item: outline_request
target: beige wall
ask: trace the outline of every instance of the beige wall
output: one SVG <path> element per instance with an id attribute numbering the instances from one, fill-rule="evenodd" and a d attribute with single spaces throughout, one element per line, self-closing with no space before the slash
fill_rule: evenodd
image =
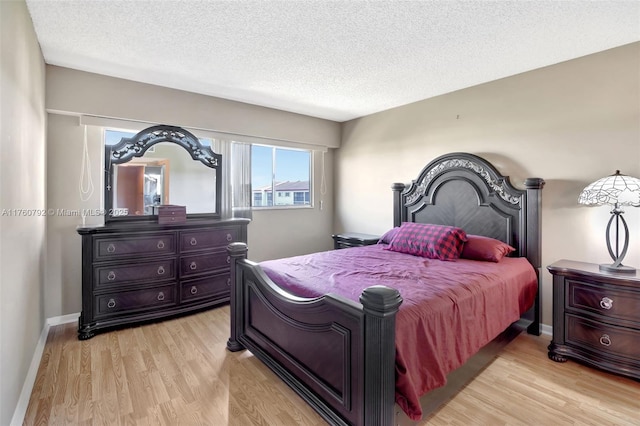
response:
<path id="1" fill-rule="evenodd" d="M 102 127 L 87 125 L 87 143 L 95 192 L 88 201 L 81 201 L 79 192 L 84 134 L 78 115 L 94 114 L 128 120 L 142 120 L 154 123 L 175 124 L 191 128 L 230 132 L 271 139 L 279 138 L 312 146 L 322 143 L 330 146 L 339 144 L 340 124 L 325 120 L 149 85 L 47 65 L 47 108 L 50 112 L 48 116 L 47 197 L 48 207 L 57 211 L 81 211 L 98 210 L 103 206 L 102 159 Z M 322 211 L 319 202 L 321 196 L 319 187 L 322 173 L 322 153 L 314 150 L 315 207 L 285 210 L 254 210 L 253 220 L 248 229 L 249 257 L 257 261 L 329 249 L 332 245 L 333 203 L 332 156 L 330 151 L 325 155 L 327 187 Z M 57 214 L 47 218 L 47 245 L 48 259 L 45 290 L 45 315 L 49 317 L 81 312 L 81 240 L 75 229 L 84 222 L 80 216 Z M 101 216 L 88 216 L 83 219 L 87 225 L 103 224 Z"/>
<path id="2" fill-rule="evenodd" d="M 335 122 L 268 108 L 183 91 L 55 66 L 47 65 L 46 105 L 49 112 L 77 113 L 160 124 L 176 125 L 188 128 L 209 130 L 309 144 L 326 146 L 336 148 L 340 142 L 340 124 Z"/>
<path id="3" fill-rule="evenodd" d="M 87 137 L 90 162 L 90 174 L 95 190 L 89 201 L 82 201 L 80 197 L 80 182 L 84 135 L 84 128 L 80 126 L 78 117 L 49 114 L 47 132 L 47 207 L 55 213 L 47 217 L 47 263 L 45 277 L 45 314 L 46 318 L 80 312 L 81 300 L 81 240 L 75 229 L 83 224 L 90 225 L 99 225 L 104 223 L 103 217 L 95 214 L 90 214 L 83 218 L 75 213 L 84 211 L 89 212 L 98 211 L 101 207 L 102 136 L 99 127 L 87 126 Z"/>
<path id="4" fill-rule="evenodd" d="M 609 263 L 604 234 L 609 214 L 608 207 L 587 208 L 577 205 L 577 196 L 586 185 L 619 169 L 624 173 L 640 178 L 640 42 L 426 100 L 344 123 L 342 143 L 335 156 L 336 204 L 335 231 L 382 233 L 392 226 L 392 200 L 390 186 L 393 182 L 410 182 L 432 158 L 445 153 L 463 151 L 480 155 L 492 162 L 520 189 L 526 177 L 542 177 L 547 181 L 543 193 L 542 228 L 543 267 L 561 258 L 600 263 Z M 629 207 L 626 215 L 631 231 L 631 242 L 626 263 L 640 268 L 640 208 Z M 551 277 L 545 268 L 543 275 L 543 323 L 551 325 Z"/>
<path id="5" fill-rule="evenodd" d="M 333 248 L 332 232 L 334 207 L 333 202 L 333 150 L 330 149 L 325 155 L 326 195 L 321 195 L 322 165 L 322 153 L 314 151 L 314 186 L 313 190 L 314 208 L 253 210 L 253 222 L 249 226 L 249 256 L 251 260 L 259 261 L 304 254 L 331 249 Z"/>
<path id="6" fill-rule="evenodd" d="M 37 215 L 45 209 L 45 141 L 46 117 L 44 105 L 45 87 L 45 66 L 26 5 L 23 1 L 0 1 L 0 186 L 0 255 L 0 425 L 8 425 L 11 420 L 44 323 L 42 290 L 45 234 L 45 217 Z M 24 209 L 25 215 L 11 215 L 12 209 Z"/>
<path id="7" fill-rule="evenodd" d="M 72 211 L 102 207 L 101 128 L 87 126 L 91 174 L 96 190 L 90 201 L 80 201 L 79 184 L 84 130 L 76 115 L 85 114 L 181 126 L 269 138 L 342 148 L 325 154 L 327 193 L 320 195 L 322 154 L 314 154 L 315 209 L 256 211 L 249 229 L 250 257 L 257 261 L 329 249 L 331 232 L 345 230 L 382 234 L 392 223 L 390 183 L 411 181 L 431 158 L 450 151 L 467 151 L 487 157 L 519 187 L 525 177 L 540 176 L 548 182 L 543 194 L 543 265 L 562 258 L 599 262 L 608 261 L 603 238 L 608 209 L 578 207 L 576 197 L 585 184 L 617 170 L 640 177 L 640 43 L 631 45 L 442 96 L 341 124 L 286 112 L 52 66 L 45 66 L 24 1 L 0 1 L 1 46 L 0 57 L 1 122 L 0 169 L 0 209 L 61 209 Z M 81 217 L 59 214 L 48 216 L 0 216 L 0 345 L 0 424 L 9 424 L 45 318 L 80 311 L 80 239 L 74 229 L 84 221 Z M 640 267 L 640 209 L 628 208 L 627 216 L 633 234 L 627 263 Z M 544 272 L 544 323 L 551 324 L 550 275 Z M 103 218 L 89 215 L 85 224 L 100 224 Z"/>

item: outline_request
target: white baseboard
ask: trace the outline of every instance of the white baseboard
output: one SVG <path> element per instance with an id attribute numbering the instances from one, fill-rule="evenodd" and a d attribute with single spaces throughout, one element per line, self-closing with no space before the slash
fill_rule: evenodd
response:
<path id="1" fill-rule="evenodd" d="M 541 332 L 542 334 L 552 336 L 552 326 L 543 324 L 541 324 Z"/>
<path id="2" fill-rule="evenodd" d="M 33 388 L 36 379 L 42 356 L 50 329 L 53 326 L 73 322 L 78 320 L 80 313 L 48 318 L 45 322 L 41 334 L 37 343 L 22 389 L 21 393 L 10 424 L 12 426 L 22 426 L 28 405 Z"/>
<path id="3" fill-rule="evenodd" d="M 78 319 L 80 315 L 80 313 L 73 313 L 75 314 L 70 314 L 61 316 L 53 317 L 47 319 L 46 322 L 49 326 L 53 326 L 58 325 L 75 322 L 79 320 Z"/>

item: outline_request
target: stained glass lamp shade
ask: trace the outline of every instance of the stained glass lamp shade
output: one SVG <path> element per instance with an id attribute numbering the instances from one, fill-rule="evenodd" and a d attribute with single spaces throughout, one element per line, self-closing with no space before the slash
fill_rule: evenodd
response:
<path id="1" fill-rule="evenodd" d="M 629 231 L 621 206 L 640 207 L 640 179 L 622 174 L 617 170 L 615 174 L 600 179 L 590 184 L 581 192 L 578 202 L 583 205 L 592 206 L 609 205 L 613 206 L 610 219 L 606 229 L 606 238 L 608 251 L 613 260 L 613 264 L 601 265 L 599 269 L 610 272 L 635 273 L 635 268 L 622 265 L 622 261 L 627 251 L 629 243 Z M 615 250 L 612 246 L 611 235 L 611 225 L 615 225 L 614 231 L 615 235 Z M 620 250 L 620 232 L 624 232 L 624 245 Z"/>

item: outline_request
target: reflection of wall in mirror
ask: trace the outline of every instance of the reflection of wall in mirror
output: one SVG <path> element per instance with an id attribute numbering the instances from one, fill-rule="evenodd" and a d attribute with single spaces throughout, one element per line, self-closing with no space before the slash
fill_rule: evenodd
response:
<path id="1" fill-rule="evenodd" d="M 170 162 L 170 171 L 165 178 L 169 180 L 169 200 L 164 202 L 164 204 L 184 205 L 188 214 L 201 213 L 210 213 L 215 212 L 216 183 L 215 178 L 216 174 L 214 169 L 209 168 L 200 162 L 192 159 L 188 152 L 180 146 L 169 143 L 161 143 L 156 145 L 155 153 L 145 153 L 144 158 L 167 158 Z"/>

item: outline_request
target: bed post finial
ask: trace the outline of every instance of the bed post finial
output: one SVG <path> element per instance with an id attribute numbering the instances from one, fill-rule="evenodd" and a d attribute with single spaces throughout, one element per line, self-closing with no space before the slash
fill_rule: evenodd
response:
<path id="1" fill-rule="evenodd" d="M 391 187 L 393 191 L 393 226 L 396 227 L 400 226 L 403 220 L 402 215 L 402 198 L 401 194 L 406 188 L 405 184 L 401 183 L 394 183 Z"/>
<path id="2" fill-rule="evenodd" d="M 360 298 L 365 316 L 365 368 L 364 387 L 365 391 L 363 417 L 366 426 L 384 426 L 393 424 L 395 397 L 395 325 L 396 315 L 402 302 L 402 298 L 397 290 L 383 286 L 372 286 L 364 290 Z"/>
<path id="3" fill-rule="evenodd" d="M 230 282 L 231 286 L 230 299 L 231 310 L 230 323 L 230 336 L 227 343 L 227 349 L 232 352 L 240 351 L 244 348 L 238 340 L 240 334 L 240 330 L 242 318 L 242 308 L 239 304 L 243 303 L 242 296 L 242 287 L 241 283 L 242 277 L 238 275 L 237 260 L 247 259 L 248 246 L 244 243 L 237 242 L 227 245 L 227 251 L 230 262 Z M 238 279 L 240 279 L 240 284 L 238 284 Z"/>

